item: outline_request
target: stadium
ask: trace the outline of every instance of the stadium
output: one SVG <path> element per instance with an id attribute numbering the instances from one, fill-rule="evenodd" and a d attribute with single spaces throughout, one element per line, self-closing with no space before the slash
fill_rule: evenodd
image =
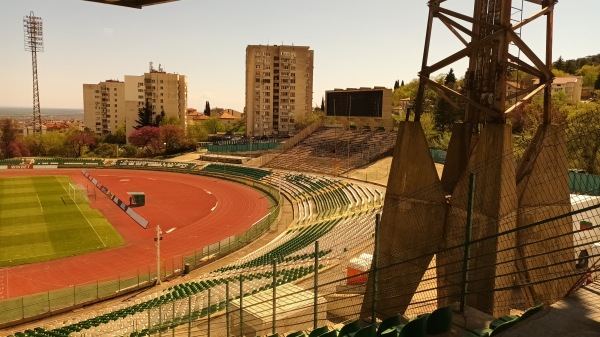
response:
<path id="1" fill-rule="evenodd" d="M 3 236 L 21 237 L 15 246 L 26 244 L 29 255 L 6 260 L 15 249 L 3 241 L 1 318 L 8 336 L 50 336 L 239 335 L 258 336 L 276 333 L 344 331 L 376 328 L 369 324 L 372 301 L 369 296 L 386 288 L 371 289 L 370 277 L 377 238 L 376 224 L 384 204 L 385 184 L 366 181 L 367 173 L 374 179 L 383 169 L 368 170 L 379 161 L 347 161 L 348 155 L 364 158 L 370 150 L 363 142 L 349 143 L 340 139 L 390 138 L 381 152 L 392 151 L 397 133 L 380 130 L 362 130 L 322 124 L 288 150 L 268 151 L 264 160 L 238 165 L 193 160 L 184 162 L 131 159 L 89 159 L 29 158 L 2 160 L 2 203 L 14 211 L 3 215 Z M 420 317 L 431 317 L 428 321 L 443 327 L 442 333 L 462 334 L 470 329 L 453 321 L 454 304 L 439 306 L 442 292 L 435 275 L 443 270 L 432 259 L 405 307 L 385 307 L 403 313 L 384 320 L 376 326 L 427 326 Z M 574 250 L 560 265 L 579 265 L 561 278 L 572 292 L 596 277 L 598 197 L 583 195 L 572 200 Z M 545 306 L 532 306 L 520 293 L 506 297 L 512 310 L 533 315 L 538 311 L 552 311 Z M 595 195 L 595 185 L 574 172 L 570 174 L 572 193 L 583 190 Z M 380 265 L 380 287 L 385 287 L 386 272 L 397 268 L 409 272 L 403 264 Z M 277 167 L 293 160 L 305 173 Z M 435 156 L 439 175 L 443 156 L 432 151 L 431 165 Z M 87 221 L 74 221 L 85 228 L 74 227 L 70 220 L 82 215 Z M 330 151 L 338 143 L 351 152 Z M 329 168 L 323 164 L 322 155 L 328 150 Z M 34 225 L 45 221 L 43 236 Z M 160 256 L 157 264 L 157 240 L 160 244 Z M 141 202 L 128 198 L 143 195 Z M 316 174 L 318 168 L 330 174 Z M 574 145 L 582 139 L 569 139 Z M 414 193 L 431 193 L 426 189 Z M 5 233 L 11 228 L 18 232 Z"/>
<path id="2" fill-rule="evenodd" d="M 124 336 L 414 337 L 427 336 L 594 336 L 600 329 L 598 270 L 600 263 L 600 177 L 577 168 L 599 161 L 597 141 L 599 114 L 581 114 L 561 124 L 550 124 L 550 102 L 544 107 L 543 120 L 524 151 L 513 149 L 514 137 L 503 116 L 506 89 L 488 93 L 488 82 L 497 82 L 496 66 L 509 65 L 540 76 L 540 84 L 526 95 L 546 90 L 548 100 L 552 77 L 543 61 L 536 59 L 516 35 L 511 38 L 535 65 L 512 58 L 503 51 L 511 41 L 494 38 L 511 29 L 489 24 L 475 34 L 448 18 L 476 21 L 440 7 L 444 1 L 431 1 L 428 34 L 434 17 L 441 20 L 467 47 L 449 58 L 473 57 L 470 96 L 459 103 L 466 105 L 463 123 L 454 123 L 448 151 L 430 148 L 420 121 L 426 84 L 457 109 L 462 107 L 455 99 L 463 94 L 428 79 L 432 69 L 450 64 L 447 58 L 429 67 L 425 56 L 413 117 L 407 108 L 404 121 L 392 120 L 390 93 L 380 87 L 328 91 L 324 116 L 291 137 L 266 144 L 238 141 L 207 145 L 207 149 L 169 160 L 129 158 L 48 158 L 28 157 L 0 160 L 0 333 L 11 337 Z M 482 18 L 501 16 L 510 0 L 487 6 L 477 0 Z M 516 26 L 552 13 L 554 2 L 535 1 L 543 9 Z M 156 1 L 93 1 L 141 8 Z M 481 39 L 469 44 L 459 31 Z"/>

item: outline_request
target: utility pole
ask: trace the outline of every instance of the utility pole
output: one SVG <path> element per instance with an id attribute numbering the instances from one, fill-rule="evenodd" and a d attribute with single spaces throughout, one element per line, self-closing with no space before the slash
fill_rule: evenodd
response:
<path id="1" fill-rule="evenodd" d="M 162 232 L 159 225 L 157 225 L 156 228 L 156 238 L 154 238 L 154 239 L 156 246 L 157 252 L 156 250 L 157 256 L 157 284 L 161 284 L 161 278 L 160 253 L 160 242 L 162 239 Z"/>

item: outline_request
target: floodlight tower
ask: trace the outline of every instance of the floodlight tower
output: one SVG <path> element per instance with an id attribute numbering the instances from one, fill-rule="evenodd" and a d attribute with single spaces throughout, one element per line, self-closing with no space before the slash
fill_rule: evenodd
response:
<path id="1" fill-rule="evenodd" d="M 525 229 L 515 233 L 518 228 L 569 212 L 570 204 L 564 131 L 561 126 L 551 124 L 553 13 L 557 0 L 471 0 L 474 14 L 468 15 L 448 9 L 449 0 L 428 0 L 429 11 L 420 79 L 414 114 L 399 124 L 397 140 L 390 172 L 380 226 L 380 243 L 377 263 L 381 266 L 403 266 L 377 270 L 378 288 L 386 291 L 365 292 L 361 317 L 375 321 L 371 309 L 376 302 L 378 318 L 385 318 L 406 311 L 435 254 L 438 306 L 459 302 L 495 316 L 507 314 L 511 308 L 512 289 L 517 284 L 523 289 L 522 304 L 551 303 L 567 292 L 565 285 L 574 284 L 566 278 L 572 274 L 568 253 L 572 252 L 571 219 L 566 217 L 548 224 L 542 232 Z M 463 122 L 454 124 L 441 180 L 435 168 L 420 121 L 424 109 L 426 88 L 433 90 L 454 109 L 464 111 Z M 539 93 L 544 97 L 543 122 L 516 169 L 513 150 L 511 128 L 505 116 Z M 433 63 L 428 60 L 435 21 L 440 21 L 462 46 L 460 50 Z M 432 80 L 430 76 L 461 60 L 469 61 L 463 89 L 459 91 Z M 521 37 L 520 29 L 535 21 L 545 21 L 546 32 L 537 39 L 546 42 L 545 55 L 538 56 Z M 510 95 L 506 83 L 515 70 L 539 78 L 538 84 L 519 89 Z M 443 248 L 465 245 L 467 214 L 471 214 L 468 240 L 477 240 L 487 236 L 491 238 L 484 243 L 467 249 L 451 251 Z M 462 263 L 467 255 L 472 270 Z M 529 14 L 523 19 L 523 10 L 526 3 Z M 374 280 L 372 269 L 368 282 Z"/>
<path id="2" fill-rule="evenodd" d="M 39 96 L 37 65 L 37 52 L 43 52 L 43 23 L 41 17 L 35 17 L 33 11 L 27 16 L 25 16 L 23 21 L 24 25 L 25 51 L 30 51 L 32 56 L 33 84 L 33 119 L 34 133 L 41 134 L 42 130 L 40 105 Z"/>

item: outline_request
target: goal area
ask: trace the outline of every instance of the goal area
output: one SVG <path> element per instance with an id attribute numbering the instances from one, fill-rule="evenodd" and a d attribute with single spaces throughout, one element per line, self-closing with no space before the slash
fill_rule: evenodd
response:
<path id="1" fill-rule="evenodd" d="M 68 191 L 69 197 L 74 203 L 89 203 L 88 192 L 87 188 L 88 187 L 75 184 L 69 183 Z"/>

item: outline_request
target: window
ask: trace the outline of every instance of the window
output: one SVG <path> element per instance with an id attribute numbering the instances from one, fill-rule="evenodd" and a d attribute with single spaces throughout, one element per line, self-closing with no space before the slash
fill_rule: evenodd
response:
<path id="1" fill-rule="evenodd" d="M 263 98 L 263 103 L 270 103 L 270 99 L 268 98 Z"/>
<path id="2" fill-rule="evenodd" d="M 257 69 L 261 69 L 261 65 L 258 65 L 258 64 L 254 67 Z"/>
<path id="3" fill-rule="evenodd" d="M 271 76 L 271 73 L 269 72 L 263 72 L 263 76 Z"/>
<path id="4" fill-rule="evenodd" d="M 270 105 L 263 105 L 263 109 L 268 110 L 270 109 Z"/>
<path id="5" fill-rule="evenodd" d="M 268 85 L 264 85 L 263 89 L 266 90 L 270 90 L 270 86 Z"/>
<path id="6" fill-rule="evenodd" d="M 270 92 L 263 92 L 263 95 L 266 96 L 270 96 Z"/>

